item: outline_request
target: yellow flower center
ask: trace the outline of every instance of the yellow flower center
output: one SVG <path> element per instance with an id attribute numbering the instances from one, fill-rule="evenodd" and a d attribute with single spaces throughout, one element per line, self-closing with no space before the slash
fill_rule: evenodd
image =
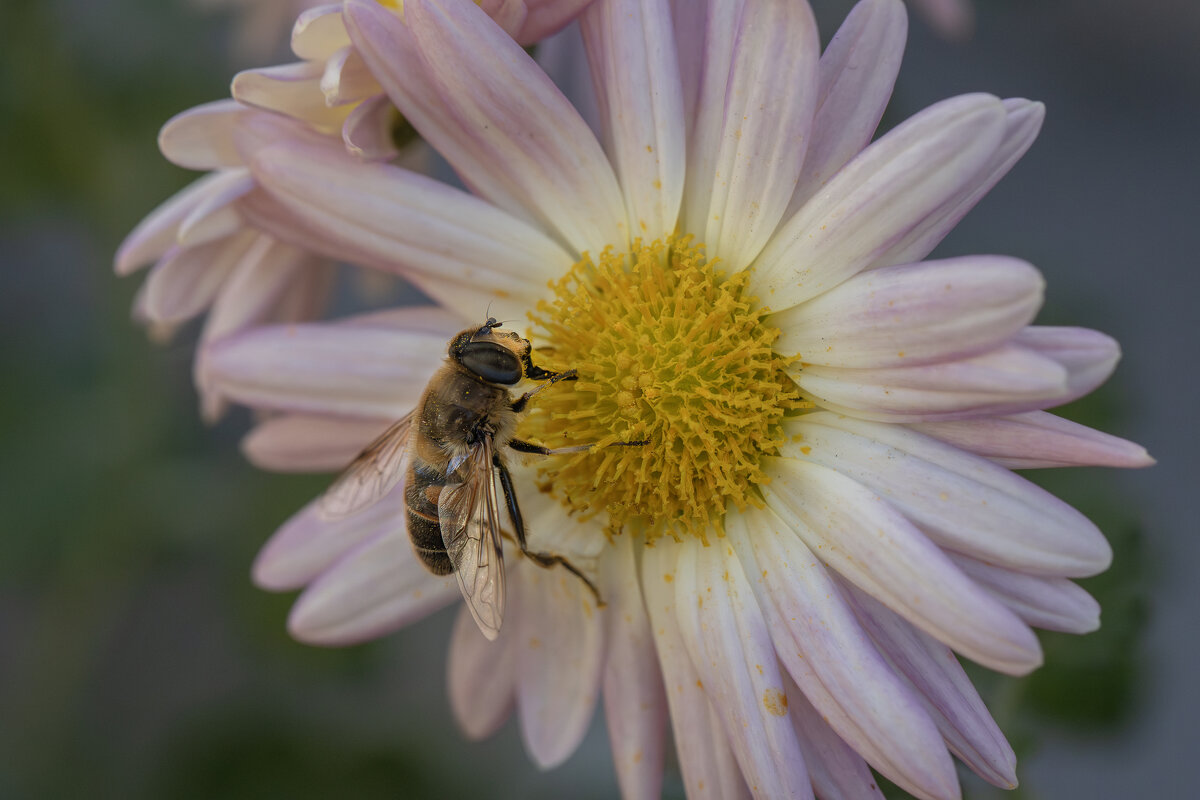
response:
<path id="1" fill-rule="evenodd" d="M 705 259 L 703 246 L 672 237 L 665 242 L 636 243 L 629 254 L 607 249 L 595 263 L 587 254 L 555 285 L 555 300 L 540 303 L 533 318 L 540 365 L 553 370 L 577 369 L 578 381 L 561 383 L 537 397 L 522 435 L 550 446 L 593 443 L 591 451 L 553 459 L 541 472 L 550 488 L 563 503 L 586 518 L 607 510 L 612 534 L 633 523 L 651 540 L 661 535 L 723 533 L 722 519 L 727 506 L 762 505 L 756 486 L 767 481 L 760 465 L 763 455 L 775 453 L 785 437 L 780 423 L 787 412 L 804 406 L 772 346 L 779 332 L 763 323 L 766 313 L 744 294 L 748 274 L 724 275 Z M 645 445 L 618 445 L 643 440 Z"/>

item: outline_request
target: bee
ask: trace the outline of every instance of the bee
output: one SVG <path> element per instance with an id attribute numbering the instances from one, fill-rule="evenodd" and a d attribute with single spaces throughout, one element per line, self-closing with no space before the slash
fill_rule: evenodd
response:
<path id="1" fill-rule="evenodd" d="M 505 580 L 500 519 L 495 481 L 498 477 L 517 544 L 524 556 L 543 568 L 561 566 L 582 580 L 603 605 L 594 583 L 563 556 L 530 550 L 512 478 L 503 455 L 507 450 L 547 455 L 586 451 L 590 445 L 552 449 L 515 438 L 517 426 L 533 395 L 559 381 L 576 379 L 575 369 L 552 373 L 531 363 L 531 343 L 514 332 L 497 330 L 503 325 L 490 317 L 482 326 L 461 331 L 449 343 L 447 360 L 430 381 L 418 405 L 362 451 L 321 497 L 320 510 L 328 518 L 344 517 L 372 505 L 403 480 L 407 528 L 412 545 L 426 568 L 437 576 L 454 573 L 471 614 L 485 637 L 495 640 L 502 623 L 505 600 Z M 525 379 L 545 382 L 514 400 L 507 388 Z"/>

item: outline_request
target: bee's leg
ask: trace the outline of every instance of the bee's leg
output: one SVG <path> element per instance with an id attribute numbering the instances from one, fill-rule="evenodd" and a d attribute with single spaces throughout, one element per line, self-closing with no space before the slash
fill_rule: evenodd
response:
<path id="1" fill-rule="evenodd" d="M 499 475 L 507 509 L 514 528 L 518 545 L 522 553 L 536 564 L 544 568 L 560 565 L 584 582 L 593 594 L 598 608 L 606 605 L 593 582 L 563 556 L 549 553 L 531 551 L 527 545 L 523 520 L 516 497 L 511 476 L 507 468 L 498 456 L 493 456 L 493 463 Z"/>
<path id="2" fill-rule="evenodd" d="M 519 413 L 523 412 L 530 399 L 538 392 L 548 387 L 561 380 L 570 380 L 577 377 L 577 370 L 571 369 L 566 371 L 558 373 L 548 373 L 543 370 L 539 371 L 546 376 L 546 382 L 531 390 L 523 394 L 522 396 L 512 403 L 511 407 L 513 411 Z M 540 379 L 529 375 L 527 370 L 527 377 L 535 379 Z"/>
<path id="3" fill-rule="evenodd" d="M 517 439 L 511 439 L 508 444 L 511 448 L 519 452 L 546 455 L 558 455 L 585 452 L 593 448 L 592 444 L 577 445 L 558 448 L 551 448 Z M 610 443 L 609 447 L 628 446 L 642 446 L 648 444 L 649 440 L 621 442 Z"/>

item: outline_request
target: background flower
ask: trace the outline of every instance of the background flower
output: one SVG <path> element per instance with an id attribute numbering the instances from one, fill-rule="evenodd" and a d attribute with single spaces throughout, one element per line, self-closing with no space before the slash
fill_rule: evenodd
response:
<path id="1" fill-rule="evenodd" d="M 189 178 L 153 158 L 153 132 L 179 107 L 222 94 L 226 80 L 177 43 L 210 39 L 154 29 L 173 13 L 156 3 L 141 15 L 127 4 L 129 26 L 95 26 L 97 10 L 51 21 L 52 6 L 17 7 L 12 23 L 28 34 L 6 51 L 17 111 L 5 132 L 4 238 L 9 264 L 0 298 L 9 345 L 0 352 L 5 374 L 3 595 L 0 621 L 9 644 L 2 659 L 5 750 L 25 755 L 3 780 L 65 790 L 73 779 L 132 795 L 216 791 L 257 780 L 321 795 L 325 776 L 389 797 L 401 778 L 427 794 L 468 779 L 462 758 L 492 787 L 527 797 L 531 786 L 557 797 L 593 764 L 600 796 L 611 795 L 602 735 L 588 744 L 568 770 L 539 776 L 527 767 L 513 734 L 465 750 L 458 732 L 434 727 L 446 708 L 438 686 L 398 680 L 397 664 L 440 681 L 448 619 L 365 650 L 317 653 L 289 643 L 277 626 L 288 604 L 246 587 L 245 567 L 259 543 L 248 532 L 266 530 L 320 486 L 258 476 L 233 457 L 232 436 L 211 438 L 196 427 L 186 371 L 187 351 L 150 349 L 126 321 L 133 285 L 115 285 L 102 266 L 132 220 Z M 956 92 L 985 85 L 1043 98 L 1053 113 L 1033 153 L 948 240 L 942 252 L 1021 252 L 1050 275 L 1049 318 L 1107 329 L 1123 342 L 1127 357 L 1112 386 L 1070 412 L 1149 444 L 1163 465 L 1138 476 L 1044 476 L 1108 530 L 1144 513 L 1156 579 L 1145 584 L 1157 603 L 1147 634 L 1155 679 L 1138 684 L 1138 714 L 1126 730 L 1102 741 L 1061 728 L 1024 767 L 1025 784 L 1050 796 L 1187 795 L 1192 781 L 1179 773 L 1195 708 L 1188 650 L 1198 587 L 1190 578 L 1196 546 L 1186 512 L 1197 450 L 1190 418 L 1195 378 L 1177 365 L 1196 361 L 1195 334 L 1177 321 L 1189 318 L 1194 292 L 1187 196 L 1196 178 L 1187 172 L 1197 126 L 1187 99 L 1197 81 L 1190 5 L 1146 5 L 1131 19 L 1127 4 L 1085 3 L 1015 9 L 985 4 L 975 50 L 946 50 L 914 28 L 894 119 Z M 1052 698 L 1057 709 L 1077 697 L 1076 719 L 1120 692 L 1079 689 L 1119 673 L 1075 669 L 1060 683 L 1040 683 L 1007 683 L 1000 706 L 1028 709 L 1013 697 Z M 1132 588 L 1116 572 L 1105 587 L 1105 637 Z M 396 746 L 411 723 L 397 712 L 429 723 L 410 760 Z M 1084 648 L 1078 661 L 1131 669 L 1138 663 Z M 1117 564 L 1137 574 L 1138 554 L 1125 551 Z M 304 685 L 302 706 L 279 685 Z M 47 68 L 31 75 L 18 68 L 39 59 Z M 165 390 L 163 376 L 175 366 L 176 382 Z"/>

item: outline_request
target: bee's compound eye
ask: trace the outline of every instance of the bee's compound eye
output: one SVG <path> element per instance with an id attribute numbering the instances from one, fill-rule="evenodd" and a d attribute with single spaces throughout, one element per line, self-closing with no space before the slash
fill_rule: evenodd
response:
<path id="1" fill-rule="evenodd" d="M 472 342 L 463 347 L 458 356 L 459 362 L 471 372 L 489 382 L 507 385 L 515 384 L 522 379 L 522 371 L 520 361 L 512 352 L 501 346 L 490 342 Z"/>

